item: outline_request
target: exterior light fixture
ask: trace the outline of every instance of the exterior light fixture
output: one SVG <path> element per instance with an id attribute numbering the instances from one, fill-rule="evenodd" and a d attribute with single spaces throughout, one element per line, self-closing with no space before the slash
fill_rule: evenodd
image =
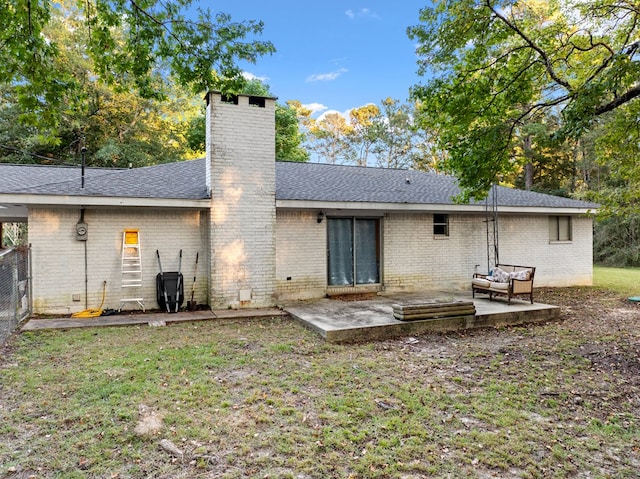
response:
<path id="1" fill-rule="evenodd" d="M 321 210 L 317 215 L 317 223 L 321 223 L 323 221 L 324 217 L 324 214 Z"/>

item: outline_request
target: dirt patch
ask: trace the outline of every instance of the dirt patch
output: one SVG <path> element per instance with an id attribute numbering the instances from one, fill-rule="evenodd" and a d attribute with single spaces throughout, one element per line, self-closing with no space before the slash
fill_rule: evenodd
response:
<path id="1" fill-rule="evenodd" d="M 138 436 L 151 436 L 159 433 L 163 427 L 163 414 L 143 404 L 139 405 L 139 419 L 134 431 Z"/>

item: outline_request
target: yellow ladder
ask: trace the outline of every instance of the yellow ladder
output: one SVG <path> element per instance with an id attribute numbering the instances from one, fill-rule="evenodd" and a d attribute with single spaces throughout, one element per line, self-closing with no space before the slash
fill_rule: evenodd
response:
<path id="1" fill-rule="evenodd" d="M 129 302 L 136 302 L 145 312 L 145 307 L 142 292 L 142 272 L 140 242 L 140 234 L 138 230 L 130 230 L 123 230 L 122 253 L 122 278 L 121 283 L 122 295 L 119 310 L 122 310 L 123 305 Z"/>

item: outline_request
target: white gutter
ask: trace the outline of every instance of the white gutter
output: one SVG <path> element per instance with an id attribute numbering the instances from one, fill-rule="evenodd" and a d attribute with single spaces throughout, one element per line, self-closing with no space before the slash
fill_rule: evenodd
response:
<path id="1" fill-rule="evenodd" d="M 276 208 L 283 209 L 308 210 L 343 210 L 405 212 L 470 213 L 480 213 L 485 214 L 485 204 L 420 204 L 396 203 L 350 202 L 336 202 L 301 200 L 276 200 Z M 503 214 L 529 214 L 552 215 L 575 215 L 586 214 L 595 212 L 596 208 L 554 207 L 528 207 L 498 206 L 498 213 Z"/>
<path id="2" fill-rule="evenodd" d="M 210 199 L 193 200 L 187 199 L 120 197 L 76 196 L 48 195 L 19 194 L 0 194 L 0 204 L 9 204 L 14 205 L 18 204 L 28 206 L 95 206 L 118 207 L 159 207 L 182 208 L 209 208 L 211 204 Z"/>

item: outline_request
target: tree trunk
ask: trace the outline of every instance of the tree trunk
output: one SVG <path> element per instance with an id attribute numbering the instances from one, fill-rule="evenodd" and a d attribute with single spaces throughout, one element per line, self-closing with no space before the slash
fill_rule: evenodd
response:
<path id="1" fill-rule="evenodd" d="M 524 174 L 525 190 L 530 191 L 533 187 L 533 180 L 534 170 L 532 160 L 531 137 L 532 136 L 528 135 L 524 139 L 524 155 L 526 162 L 524 166 Z"/>

